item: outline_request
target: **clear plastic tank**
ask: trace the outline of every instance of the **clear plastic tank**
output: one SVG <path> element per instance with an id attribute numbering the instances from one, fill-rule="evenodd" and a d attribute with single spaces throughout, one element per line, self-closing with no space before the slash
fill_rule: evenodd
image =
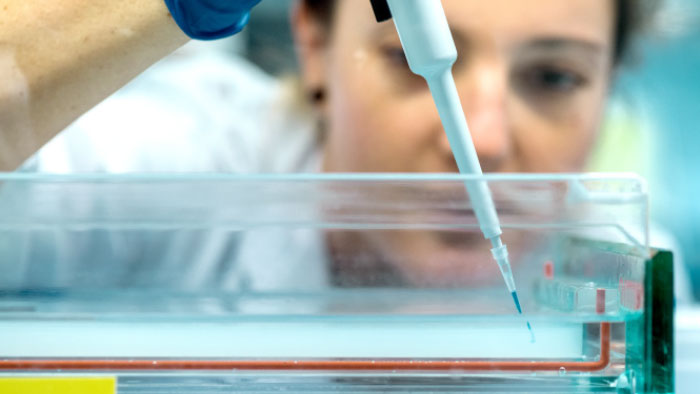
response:
<path id="1" fill-rule="evenodd" d="M 65 377 L 108 379 L 118 393 L 165 391 L 178 393 L 282 390 L 369 392 L 389 390 L 499 392 L 673 392 L 672 323 L 672 259 L 670 253 L 649 249 L 646 189 L 640 178 L 624 175 L 503 175 L 474 178 L 448 175 L 148 176 L 52 176 L 2 175 L 0 197 L 0 387 L 18 377 L 29 379 Z M 499 216 L 525 315 L 518 315 L 473 213 L 463 184 L 470 180 L 488 181 Z M 531 322 L 536 339 L 532 340 L 525 321 Z"/>

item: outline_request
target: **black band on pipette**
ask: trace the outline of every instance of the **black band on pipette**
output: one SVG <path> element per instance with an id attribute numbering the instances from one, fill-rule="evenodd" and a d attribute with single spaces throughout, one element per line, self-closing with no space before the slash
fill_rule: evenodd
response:
<path id="1" fill-rule="evenodd" d="M 391 19 L 392 16 L 387 0 L 370 0 L 377 22 L 383 22 Z"/>

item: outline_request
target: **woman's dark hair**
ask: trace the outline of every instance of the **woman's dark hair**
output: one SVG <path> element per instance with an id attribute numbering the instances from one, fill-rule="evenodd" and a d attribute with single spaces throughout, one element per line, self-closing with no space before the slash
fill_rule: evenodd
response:
<path id="1" fill-rule="evenodd" d="M 661 4 L 661 0 L 615 0 L 616 11 L 615 42 L 613 57 L 616 66 L 627 59 L 632 51 L 631 49 L 634 45 L 635 40 L 639 38 L 652 24 L 654 16 Z"/>
<path id="2" fill-rule="evenodd" d="M 617 65 L 627 58 L 634 41 L 650 23 L 653 16 L 661 0 L 614 0 L 616 11 L 615 38 L 615 43 L 613 54 L 614 63 Z M 325 25 L 329 27 L 332 23 L 335 9 L 336 0 L 304 0 L 309 10 Z"/>

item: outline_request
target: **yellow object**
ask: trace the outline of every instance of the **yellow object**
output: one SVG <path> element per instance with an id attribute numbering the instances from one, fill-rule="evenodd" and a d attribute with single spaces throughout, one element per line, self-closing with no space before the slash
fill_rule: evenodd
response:
<path id="1" fill-rule="evenodd" d="M 653 122 L 648 115 L 638 110 L 635 114 L 634 109 L 623 103 L 613 101 L 609 106 L 597 141 L 585 170 L 591 172 L 633 172 L 649 179 L 650 171 L 653 167 L 651 149 L 650 130 L 653 126 Z"/>
<path id="2" fill-rule="evenodd" d="M 116 394 L 116 379 L 113 377 L 73 377 L 69 378 L 55 377 L 16 377 L 6 378 L 0 377 L 0 393 L 5 394 Z"/>

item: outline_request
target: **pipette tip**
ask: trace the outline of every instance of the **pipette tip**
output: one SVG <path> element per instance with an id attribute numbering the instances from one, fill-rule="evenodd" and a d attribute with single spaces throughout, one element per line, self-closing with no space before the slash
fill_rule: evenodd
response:
<path id="1" fill-rule="evenodd" d="M 516 291 L 512 291 L 511 294 L 514 302 L 519 314 L 522 314 L 522 310 L 520 302 Z M 526 322 L 531 337 L 530 342 L 534 344 L 535 340 L 534 332 L 531 325 L 529 321 Z"/>
<path id="2" fill-rule="evenodd" d="M 518 296 L 516 291 L 512 291 L 511 294 L 519 314 L 522 314 L 522 311 Z"/>

